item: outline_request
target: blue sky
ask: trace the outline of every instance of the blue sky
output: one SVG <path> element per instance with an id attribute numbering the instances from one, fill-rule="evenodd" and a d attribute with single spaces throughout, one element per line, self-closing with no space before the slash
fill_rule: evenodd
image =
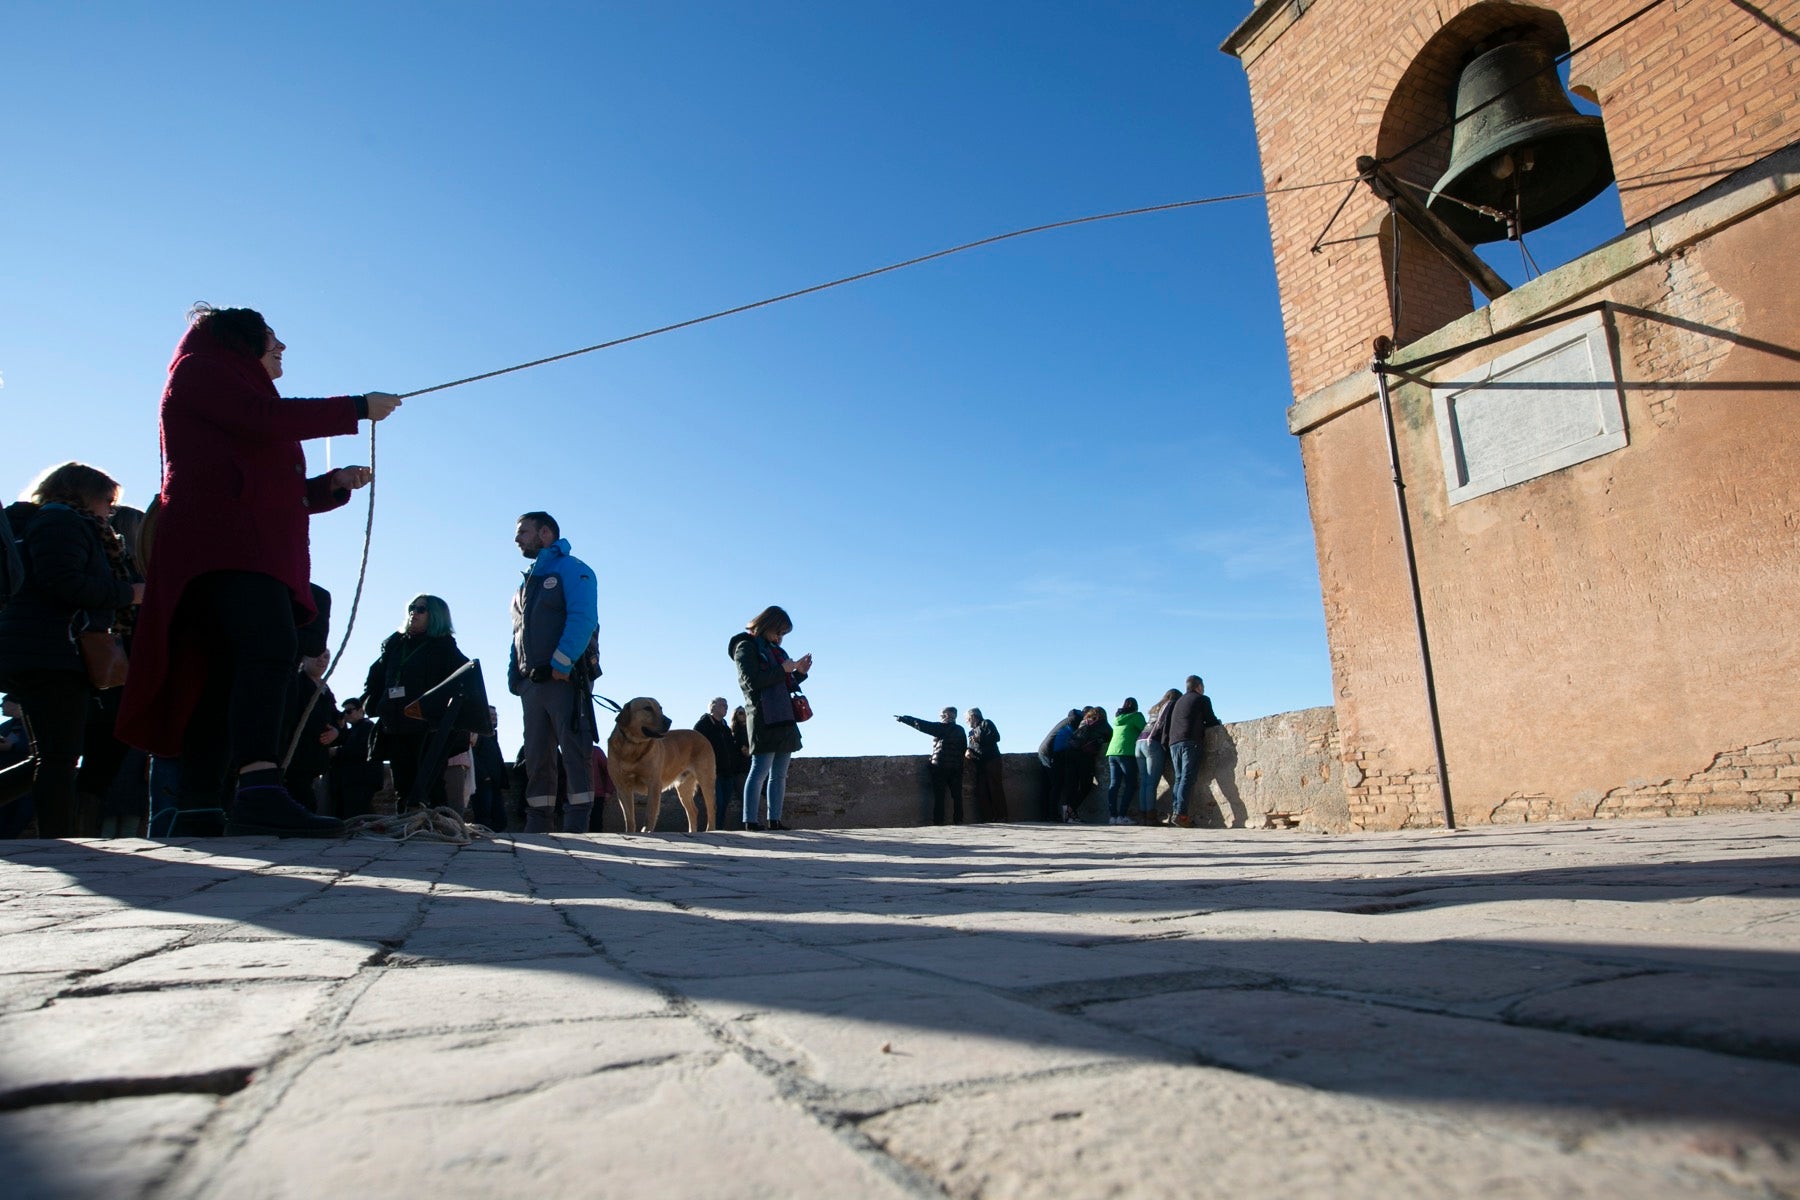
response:
<path id="1" fill-rule="evenodd" d="M 285 395 L 412 389 L 635 332 L 1026 225 L 1260 186 L 1246 87 L 1238 64 L 1216 50 L 1247 4 L 640 4 L 10 5 L 1 143 L 9 169 L 0 318 L 5 493 L 49 463 L 77 457 L 112 471 L 140 506 L 157 487 L 156 400 L 189 303 L 259 307 L 287 343 Z M 335 688 L 349 694 L 415 592 L 445 596 L 465 650 L 485 663 L 510 747 L 519 721 L 502 683 L 519 511 L 547 508 L 599 575 L 606 695 L 656 695 L 685 723 L 716 693 L 737 699 L 725 641 L 766 603 L 786 605 L 798 624 L 789 647 L 816 655 L 808 754 L 919 753 L 926 743 L 891 716 L 980 704 L 1023 751 L 1071 705 L 1151 699 L 1190 671 L 1202 673 L 1227 721 L 1331 702 L 1329 670 L 1298 448 L 1283 424 L 1289 392 L 1264 208 L 1252 200 L 1027 237 L 701 327 L 413 401 L 380 428 L 376 529 L 364 608 Z M 356 575 L 364 513 L 363 496 L 313 523 L 315 577 L 339 597 L 335 647 Z M 367 461 L 365 441 L 310 444 L 314 466 Z"/>

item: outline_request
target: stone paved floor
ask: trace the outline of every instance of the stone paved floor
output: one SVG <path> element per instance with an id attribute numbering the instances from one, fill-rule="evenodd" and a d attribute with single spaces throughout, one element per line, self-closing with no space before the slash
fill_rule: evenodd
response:
<path id="1" fill-rule="evenodd" d="M 753 835 L 543 838 L 457 848 L 375 842 L 0 843 L 0 1185 L 8 1197 L 563 1196 L 779 1197 L 1412 1196 L 1762 1197 L 1800 1192 L 1800 815 L 1347 836 L 1035 826 Z"/>

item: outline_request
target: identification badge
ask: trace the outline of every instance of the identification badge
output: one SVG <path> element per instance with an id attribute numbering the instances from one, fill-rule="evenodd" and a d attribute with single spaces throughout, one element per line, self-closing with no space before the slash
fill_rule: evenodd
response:
<path id="1" fill-rule="evenodd" d="M 404 699 L 406 695 L 406 689 L 402 686 L 395 686 L 387 690 L 387 698 L 397 700 Z"/>

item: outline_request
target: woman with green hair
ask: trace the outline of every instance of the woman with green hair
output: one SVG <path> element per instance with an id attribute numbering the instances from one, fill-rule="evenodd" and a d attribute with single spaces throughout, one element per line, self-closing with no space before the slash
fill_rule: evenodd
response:
<path id="1" fill-rule="evenodd" d="M 365 712 L 376 719 L 377 727 L 371 757 L 388 761 L 392 765 L 394 789 L 402 804 L 412 795 L 431 729 L 427 721 L 407 716 L 403 710 L 469 660 L 456 645 L 450 611 L 444 599 L 423 593 L 409 601 L 407 615 L 399 630 L 384 640 L 379 658 L 370 667 L 363 695 Z M 429 793 L 420 797 L 434 807 L 448 803 L 442 773 L 430 781 Z M 468 746 L 452 744 L 452 755 Z"/>

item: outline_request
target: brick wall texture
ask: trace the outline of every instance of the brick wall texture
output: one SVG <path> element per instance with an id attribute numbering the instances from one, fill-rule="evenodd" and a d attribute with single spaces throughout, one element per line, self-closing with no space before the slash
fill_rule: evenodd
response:
<path id="1" fill-rule="evenodd" d="M 1402 237 L 1400 343 L 1434 333 L 1446 345 L 1593 300 L 1605 300 L 1629 438 L 1626 448 L 1450 506 L 1431 393 L 1411 384 L 1395 388 L 1394 413 L 1457 819 L 1468 823 L 1791 808 L 1800 789 L 1800 640 L 1792 632 L 1793 597 L 1800 593 L 1800 425 L 1792 416 L 1800 379 L 1800 307 L 1785 264 L 1800 260 L 1800 203 L 1794 202 L 1796 121 L 1800 121 L 1800 0 L 1669 0 L 1571 60 L 1571 86 L 1600 105 L 1618 177 L 1626 235 L 1472 316 L 1468 285 L 1438 257 Z M 1562 48 L 1583 43 L 1643 6 L 1640 0 L 1566 0 L 1554 5 L 1462 1 L 1318 0 L 1304 8 L 1268 0 L 1231 42 L 1247 70 L 1267 187 L 1350 177 L 1358 154 L 1394 155 L 1447 120 L 1457 72 L 1470 44 L 1501 29 L 1529 23 Z M 1301 432 L 1331 654 L 1348 822 L 1359 829 L 1442 824 L 1442 797 L 1424 702 L 1418 641 L 1377 405 L 1353 402 Z M 1376 198 L 1355 193 L 1330 236 L 1375 235 L 1310 252 L 1349 185 L 1271 196 L 1270 225 L 1295 397 L 1309 401 L 1367 369 L 1370 338 L 1394 327 L 1386 282 L 1395 246 Z M 1396 162 L 1395 173 L 1429 186 L 1449 159 L 1446 133 Z M 1457 378 L 1525 342 L 1518 338 L 1443 364 L 1437 378 Z M 1719 201 L 1760 188 L 1754 206 Z"/>
<path id="2" fill-rule="evenodd" d="M 1266 188 L 1354 177 L 1359 154 L 1391 155 L 1447 121 L 1464 48 L 1485 35 L 1523 22 L 1563 29 L 1567 46 L 1581 45 L 1642 6 L 1640 0 L 1566 0 L 1553 6 L 1455 0 L 1397 4 L 1389 0 L 1317 0 L 1296 19 L 1270 23 L 1280 34 L 1244 50 Z M 1791 37 L 1800 26 L 1800 2 L 1764 0 L 1754 5 L 1718 0 L 1664 0 L 1664 4 L 1571 60 L 1570 83 L 1601 105 L 1627 227 L 1694 194 L 1727 173 L 1800 137 L 1800 60 Z M 1370 338 L 1390 331 L 1382 241 L 1358 241 L 1310 252 L 1349 186 L 1333 187 L 1271 196 L 1268 207 L 1295 397 L 1305 395 L 1366 365 Z M 1470 309 L 1467 284 L 1423 249 L 1402 244 L 1401 261 L 1407 312 L 1402 337 L 1435 328 Z M 1398 176 L 1429 186 L 1449 162 L 1448 133 L 1393 166 Z M 1333 226 L 1332 238 L 1381 231 L 1385 209 L 1362 188 Z"/>

